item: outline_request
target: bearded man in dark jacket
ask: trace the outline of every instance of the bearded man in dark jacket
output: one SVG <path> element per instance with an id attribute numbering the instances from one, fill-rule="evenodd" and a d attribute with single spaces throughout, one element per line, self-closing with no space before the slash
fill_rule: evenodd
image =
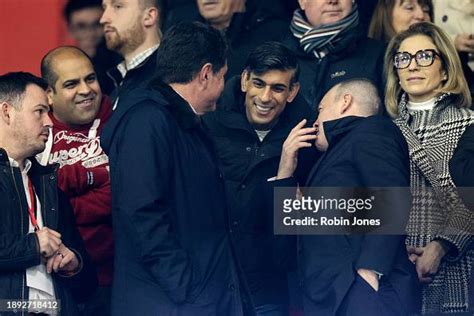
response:
<path id="1" fill-rule="evenodd" d="M 312 122 L 312 112 L 303 99 L 297 97 L 299 86 L 298 78 L 299 68 L 295 55 L 281 44 L 276 42 L 269 42 L 259 46 L 249 55 L 242 76 L 236 76 L 229 81 L 219 102 L 217 111 L 206 115 L 203 120 L 212 137 L 221 163 L 225 181 L 231 227 L 231 236 L 249 288 L 257 315 L 288 315 L 287 269 L 291 258 L 295 257 L 292 239 L 287 236 L 274 236 L 273 231 L 273 201 L 271 197 L 265 199 L 268 179 L 275 176 L 278 168 L 282 144 L 294 125 L 305 119 Z M 317 154 L 301 151 L 300 156 L 301 168 L 309 168 Z"/>

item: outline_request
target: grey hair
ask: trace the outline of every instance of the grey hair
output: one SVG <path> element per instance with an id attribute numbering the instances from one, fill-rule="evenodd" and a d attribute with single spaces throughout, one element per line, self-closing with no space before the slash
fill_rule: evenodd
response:
<path id="1" fill-rule="evenodd" d="M 355 78 L 342 82 L 338 84 L 336 89 L 335 100 L 339 99 L 345 94 L 350 94 L 358 105 L 363 114 L 369 115 L 373 115 L 378 114 L 381 107 L 381 99 L 377 89 L 373 82 L 367 79 L 363 78 Z"/>

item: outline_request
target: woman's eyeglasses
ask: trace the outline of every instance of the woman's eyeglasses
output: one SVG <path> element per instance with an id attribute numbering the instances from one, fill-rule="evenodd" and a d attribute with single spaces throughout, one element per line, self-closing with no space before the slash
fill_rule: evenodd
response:
<path id="1" fill-rule="evenodd" d="M 433 49 L 426 49 L 417 51 L 414 55 L 407 52 L 400 52 L 395 54 L 393 58 L 393 64 L 396 69 L 403 69 L 407 68 L 410 64 L 414 57 L 417 65 L 421 67 L 426 67 L 431 66 L 434 62 L 436 56 L 441 56 Z"/>

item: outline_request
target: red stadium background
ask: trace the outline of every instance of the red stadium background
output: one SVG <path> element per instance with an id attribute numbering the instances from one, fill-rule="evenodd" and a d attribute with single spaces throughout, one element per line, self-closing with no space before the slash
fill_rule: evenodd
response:
<path id="1" fill-rule="evenodd" d="M 67 30 L 62 11 L 66 0 L 0 0 L 0 74 L 12 71 L 27 71 L 39 75 L 40 73 L 39 67 L 42 56 L 51 49 L 59 45 L 66 44 L 75 44 L 68 35 Z"/>

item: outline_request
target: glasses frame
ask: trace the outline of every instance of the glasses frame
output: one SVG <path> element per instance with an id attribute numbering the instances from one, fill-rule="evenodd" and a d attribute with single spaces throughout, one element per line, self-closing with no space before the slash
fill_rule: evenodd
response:
<path id="1" fill-rule="evenodd" d="M 408 68 L 411 64 L 412 60 L 415 59 L 415 62 L 418 67 L 428 67 L 432 65 L 437 57 L 441 59 L 441 55 L 434 49 L 423 49 L 418 51 L 414 54 L 410 54 L 409 52 L 397 52 L 393 57 L 393 65 L 395 69 L 399 70 Z M 433 55 L 433 57 L 430 64 L 428 65 L 420 65 L 416 57 L 419 53 L 423 53 L 421 52 L 431 52 Z M 398 67 L 396 66 L 395 57 L 400 54 L 406 54 L 410 56 L 410 60 L 409 61 L 405 67 Z"/>

